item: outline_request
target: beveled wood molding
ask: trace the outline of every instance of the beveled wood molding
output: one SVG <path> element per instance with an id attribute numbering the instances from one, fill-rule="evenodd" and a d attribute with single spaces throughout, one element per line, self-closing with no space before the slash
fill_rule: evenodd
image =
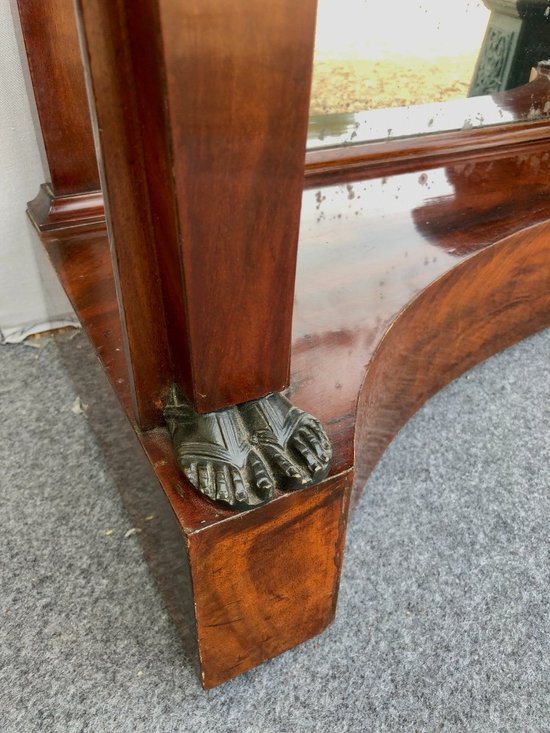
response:
<path id="1" fill-rule="evenodd" d="M 527 123 L 516 123 L 496 128 L 480 128 L 475 130 L 444 133 L 430 136 L 409 138 L 395 141 L 309 151 L 306 156 L 304 187 L 308 188 L 363 179 L 386 174 L 397 174 L 454 163 L 464 160 L 475 161 L 498 155 L 507 150 L 511 153 L 530 153 L 545 147 L 550 148 L 550 123 L 542 121 Z M 55 196 L 48 183 L 41 185 L 38 195 L 28 203 L 28 216 L 37 230 L 43 232 L 78 226 L 94 226 L 105 221 L 104 201 L 101 190 L 66 196 Z"/>
<path id="2" fill-rule="evenodd" d="M 79 227 L 84 228 L 98 225 L 105 221 L 104 203 L 102 194 L 100 190 L 77 194 L 55 195 L 50 185 L 46 183 L 40 186 L 39 192 L 35 198 L 27 204 L 27 213 L 32 223 L 38 232 L 54 231 Z"/>
<path id="3" fill-rule="evenodd" d="M 550 146 L 550 124 L 547 120 L 527 123 L 513 123 L 501 126 L 464 130 L 406 138 L 394 141 L 384 141 L 308 151 L 306 155 L 305 176 L 305 187 L 309 188 L 368 178 L 386 174 L 396 174 L 436 167 L 465 160 L 474 161 L 501 154 L 508 151 L 512 154 L 523 150 L 531 152 L 531 146 Z"/>
<path id="4" fill-rule="evenodd" d="M 12 0 L 14 10 L 17 5 L 22 35 L 21 40 L 28 64 L 28 79 L 33 86 L 29 91 L 34 99 L 33 111 L 37 128 L 41 129 L 51 190 L 60 198 L 98 191 L 100 185 L 77 31 L 74 3 L 70 0 Z M 60 202 L 58 208 L 67 208 L 67 204 Z"/>
<path id="5" fill-rule="evenodd" d="M 494 107 L 493 117 L 498 117 L 499 112 L 513 115 L 514 121 L 505 124 L 429 134 L 427 129 L 424 134 L 392 140 L 384 140 L 307 150 L 305 172 L 306 188 L 389 173 L 395 174 L 457 162 L 463 159 L 476 160 L 505 152 L 512 154 L 519 152 L 521 148 L 540 143 L 550 145 L 550 121 L 547 116 L 550 103 L 550 73 L 547 64 L 540 63 L 537 70 L 539 75 L 529 83 L 511 90 L 492 94 L 489 100 Z"/>

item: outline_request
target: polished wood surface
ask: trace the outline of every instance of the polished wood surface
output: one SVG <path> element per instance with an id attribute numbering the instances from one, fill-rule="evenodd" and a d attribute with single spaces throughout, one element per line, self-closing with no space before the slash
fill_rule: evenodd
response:
<path id="1" fill-rule="evenodd" d="M 106 419 L 107 402 L 92 385 L 89 416 L 103 440 L 132 516 L 145 516 L 134 507 L 154 506 L 168 532 L 148 533 L 145 548 L 179 629 L 188 640 L 205 687 L 212 687 L 319 633 L 334 617 L 349 507 L 393 436 L 430 395 L 481 359 L 550 323 L 550 135 L 547 123 L 528 119 L 535 92 L 539 102 L 549 97 L 547 79 L 497 101 L 525 121 L 498 130 L 490 129 L 309 153 L 303 169 L 314 28 L 315 0 L 262 2 L 143 0 L 78 0 L 82 38 L 110 230 L 110 240 L 102 222 L 89 133 L 74 137 L 87 119 L 70 0 L 55 0 L 49 7 L 20 0 L 21 16 L 49 156 L 61 166 L 29 210 L 48 252 L 134 432 L 135 441 L 123 459 L 128 431 Z M 162 402 L 170 382 L 179 382 L 197 409 L 205 412 L 280 389 L 288 383 L 293 402 L 322 421 L 335 450 L 329 476 L 318 485 L 296 493 L 278 494 L 271 503 L 248 512 L 223 509 L 195 491 L 178 468 L 170 437 L 162 422 Z M 298 223 L 300 227 L 297 272 L 294 280 Z M 36 65 L 45 48 L 48 59 L 43 69 Z"/>
<path id="2" fill-rule="evenodd" d="M 527 146 L 521 153 L 427 170 L 304 191 L 293 328 L 291 393 L 294 403 L 320 418 L 332 442 L 335 454 L 329 478 L 321 485 L 300 493 L 279 496 L 265 508 L 237 514 L 222 509 L 196 493 L 176 467 L 169 436 L 163 428 L 142 433 L 135 424 L 105 231 L 50 233 L 45 240 L 47 250 L 125 409 L 134 424 L 141 445 L 184 534 L 194 591 L 197 643 L 201 651 L 203 683 L 211 687 L 318 632 L 331 618 L 336 597 L 353 468 L 356 499 L 373 467 L 394 434 L 430 395 L 481 359 L 550 323 L 550 157 L 544 147 Z M 292 580 L 298 577 L 310 595 L 308 602 Z"/>
<path id="3" fill-rule="evenodd" d="M 95 227 L 99 224 L 104 223 L 105 218 L 103 197 L 100 190 L 67 195 L 56 195 L 50 184 L 42 184 L 36 197 L 28 203 L 27 212 L 32 223 L 39 232 L 44 232 L 59 229 L 64 229 L 72 227 Z"/>
<path id="4" fill-rule="evenodd" d="M 152 0 L 131 7 L 121 0 L 107 4 L 98 0 L 80 0 L 80 9 L 87 64 L 102 153 L 101 164 L 116 263 L 115 274 L 124 321 L 137 415 L 144 428 L 160 423 L 159 407 L 168 384 L 176 379 L 197 411 L 208 412 L 286 388 L 289 378 L 291 319 L 313 47 L 315 0 L 297 3 L 286 0 L 271 2 L 268 14 L 261 0 L 248 0 L 236 6 L 216 0 L 182 3 Z M 293 104 L 281 106 L 280 99 L 294 99 Z M 151 313 L 157 314 L 156 323 L 146 316 Z"/>
<path id="5" fill-rule="evenodd" d="M 17 0 L 17 4 L 39 121 L 42 132 L 50 177 L 49 182 L 54 195 L 66 197 L 99 190 L 100 186 L 80 53 L 73 0 Z"/>
<path id="6" fill-rule="evenodd" d="M 171 202 L 168 170 L 161 156 L 157 162 L 158 186 L 150 185 L 149 150 L 156 150 L 157 139 L 163 135 L 162 126 L 150 140 L 139 116 L 158 113 L 154 95 L 147 106 L 139 95 L 139 69 L 135 66 L 127 28 L 126 4 L 122 2 L 105 3 L 98 0 L 87 0 L 79 4 L 81 39 L 84 50 L 84 63 L 92 105 L 92 120 L 101 148 L 99 162 L 112 248 L 113 266 L 124 337 L 124 347 L 129 367 L 130 388 L 136 419 L 144 429 L 161 423 L 163 397 L 175 375 L 170 341 L 185 340 L 184 312 L 174 310 L 174 319 L 168 331 L 166 310 L 171 290 L 162 288 L 158 240 L 166 231 L 169 245 L 175 224 L 170 216 Z M 145 75 L 150 68 L 156 69 L 148 55 L 150 48 L 144 47 L 142 65 Z M 163 262 L 168 281 L 174 269 L 174 262 Z M 154 210 L 153 203 L 164 201 L 165 212 Z"/>
<path id="7" fill-rule="evenodd" d="M 304 192 L 293 337 L 291 396 L 298 407 L 318 413 L 335 446 L 333 475 L 353 466 L 353 432 L 357 399 L 370 361 L 398 315 L 428 287 L 440 287 L 446 274 L 486 250 L 495 257 L 511 236 L 528 237 L 533 227 L 545 227 L 550 215 L 550 156 L 544 151 L 496 160 L 484 164 L 484 176 L 473 176 L 474 191 L 468 209 L 450 181 L 458 174 L 454 167 L 372 180 L 350 187 L 345 185 Z M 46 239 L 47 250 L 99 353 L 126 411 L 132 416 L 124 353 L 105 232 L 99 229 L 95 234 L 68 232 L 61 237 L 53 232 Z M 167 461 L 159 468 L 163 483 L 180 484 L 187 500 L 182 522 L 193 528 L 225 511 L 188 491 L 172 459 L 168 434 L 159 430 L 142 434 L 154 462 Z M 537 270 L 533 274 L 533 302 L 546 293 L 549 274 L 544 237 L 540 238 Z M 447 215 L 447 231 L 441 231 L 431 217 L 438 202 L 454 212 L 454 219 Z M 422 211 L 428 212 L 423 229 L 418 223 Z"/>
<path id="8" fill-rule="evenodd" d="M 321 632 L 334 619 L 343 554 L 351 476 L 345 474 L 299 493 L 289 494 L 259 509 L 231 517 L 189 537 L 189 554 L 194 586 L 194 604 L 204 687 L 213 687 L 302 642 Z"/>
<path id="9" fill-rule="evenodd" d="M 391 440 L 413 413 L 432 395 L 471 366 L 524 337 L 550 324 L 550 222 L 546 221 L 514 234 L 466 260 L 417 297 L 393 322 L 390 330 L 382 340 L 369 366 L 358 400 L 355 440 L 356 457 L 355 496 L 357 500 L 369 475 Z"/>
<path id="10" fill-rule="evenodd" d="M 187 656 L 198 672 L 205 687 L 212 687 L 320 632 L 334 618 L 343 553 L 351 474 L 337 477 L 318 490 L 314 488 L 284 497 L 254 512 L 230 513 L 210 524 L 203 520 L 195 531 L 183 530 L 173 508 L 182 500 L 172 494 L 170 502 L 155 476 L 162 459 L 153 467 L 119 405 L 90 344 L 84 338 L 58 342 L 58 348 L 76 391 L 87 405 L 87 420 L 96 436 L 109 474 L 116 484 L 149 566 L 180 637 Z"/>
<path id="11" fill-rule="evenodd" d="M 236 5 L 218 0 L 195 0 L 184 3 L 159 1 L 167 73 L 166 90 L 174 150 L 174 174 L 182 234 L 179 244 L 185 283 L 195 406 L 202 412 L 249 400 L 287 387 L 289 379 L 292 309 L 303 174 L 303 160 L 308 120 L 315 23 L 316 0 L 272 0 L 267 10 L 264 0 L 243 0 Z"/>
<path id="12" fill-rule="evenodd" d="M 357 412 L 357 401 L 366 370 L 382 340 L 390 335 L 396 318 L 426 287 L 438 287 L 441 278 L 464 260 L 536 224 L 544 224 L 550 216 L 550 157 L 545 146 L 533 149 L 529 146 L 521 154 L 465 163 L 305 191 L 296 289 L 297 293 L 293 333 L 292 398 L 301 408 L 316 411 L 334 444 L 336 466 L 352 465 L 354 424 L 361 419 Z M 533 279 L 533 297 L 548 281 L 550 261 Z M 457 343 L 456 363 L 461 364 L 461 343 Z M 550 314 L 550 304 L 538 327 L 542 328 Z M 435 317 L 425 327 L 440 329 Z"/>
<path id="13" fill-rule="evenodd" d="M 311 187 L 372 176 L 417 170 L 422 167 L 436 167 L 449 162 L 473 159 L 507 149 L 511 152 L 524 149 L 529 144 L 545 143 L 550 147 L 550 124 L 548 116 L 550 107 L 550 78 L 545 65 L 540 65 L 539 76 L 531 82 L 512 90 L 483 97 L 451 102 L 437 106 L 445 118 L 456 118 L 456 129 L 437 133 L 426 124 L 426 128 L 414 132 L 403 130 L 403 137 L 361 142 L 361 125 L 365 126 L 372 115 L 381 117 L 386 123 L 386 127 L 397 127 L 405 109 L 401 108 L 346 115 L 330 115 L 314 120 L 310 129 L 308 151 L 306 155 L 306 185 Z M 464 120 L 476 119 L 476 106 L 480 107 L 480 99 L 485 109 L 485 126 L 463 129 Z M 315 137 L 319 137 L 319 130 L 323 131 L 323 145 L 316 148 Z M 335 131 L 331 138 L 328 132 L 333 126 Z M 432 115 L 427 111 L 426 122 Z"/>

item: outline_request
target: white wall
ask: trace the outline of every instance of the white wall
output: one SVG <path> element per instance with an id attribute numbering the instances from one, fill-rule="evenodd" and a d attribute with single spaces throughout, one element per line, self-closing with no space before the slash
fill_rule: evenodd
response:
<path id="1" fill-rule="evenodd" d="M 71 306 L 65 296 L 25 214 L 26 202 L 35 197 L 41 183 L 49 178 L 43 167 L 25 84 L 21 57 L 17 42 L 15 25 L 9 1 L 0 0 L 0 342 L 18 340 L 27 333 L 45 329 L 66 321 L 74 322 Z"/>

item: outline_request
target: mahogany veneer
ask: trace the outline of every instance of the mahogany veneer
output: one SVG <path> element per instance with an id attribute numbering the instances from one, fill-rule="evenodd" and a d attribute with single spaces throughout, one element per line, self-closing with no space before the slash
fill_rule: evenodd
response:
<path id="1" fill-rule="evenodd" d="M 144 0 L 134 4 L 121 0 L 78 0 L 78 9 L 94 128 L 100 147 L 100 168 L 113 239 L 114 269 L 133 384 L 132 393 L 140 426 L 149 428 L 162 423 L 161 404 L 171 384 L 176 381 L 195 410 L 201 414 L 264 396 L 288 387 L 293 293 L 315 24 L 315 0 L 273 0 L 268 11 L 260 0 L 242 0 L 235 6 L 215 0 Z M 147 348 L 156 337 L 156 350 Z"/>
<path id="2" fill-rule="evenodd" d="M 69 226 L 96 223 L 104 213 L 90 117 L 89 113 L 73 3 L 68 0 L 17 0 L 17 4 L 37 115 L 42 132 L 47 169 L 50 175 L 49 183 L 41 188 L 36 199 L 29 204 L 29 214 L 35 226 L 42 231 Z"/>
<path id="3" fill-rule="evenodd" d="M 493 99 L 495 113 L 506 109 L 519 124 L 307 153 L 304 159 L 316 0 L 273 0 L 268 13 L 262 0 L 139 0 L 79 0 L 82 42 L 112 242 L 108 244 L 79 53 L 72 0 L 19 1 L 22 27 L 52 179 L 28 209 L 126 416 L 120 425 L 104 425 L 105 391 L 92 387 L 90 419 L 102 434 L 117 429 L 108 447 L 130 510 L 145 503 L 160 520 L 140 536 L 176 623 L 191 645 L 205 687 L 212 687 L 320 632 L 334 616 L 349 508 L 392 437 L 427 398 L 474 363 L 550 323 L 550 131 L 545 121 L 532 121 L 532 110 L 543 116 L 550 96 L 547 76 Z M 162 425 L 163 398 L 176 380 L 199 413 L 262 396 L 289 383 L 293 402 L 321 420 L 335 449 L 329 476 L 319 484 L 250 511 L 230 512 L 198 494 L 178 469 L 171 440 Z"/>
<path id="4" fill-rule="evenodd" d="M 334 618 L 348 509 L 353 486 L 356 498 L 387 444 L 410 416 L 432 394 L 481 359 L 550 324 L 550 156 L 542 144 L 513 155 L 488 155 L 481 161 L 304 191 L 293 326 L 290 394 L 296 405 L 315 414 L 325 427 L 335 449 L 331 473 L 321 485 L 297 493 L 278 496 L 271 504 L 249 512 L 227 512 L 196 493 L 177 468 L 167 430 L 140 431 L 133 415 L 107 239 L 103 229 L 51 233 L 43 237 L 48 253 L 134 429 L 151 468 L 152 486 L 159 501 L 167 500 L 184 538 L 177 561 L 190 574 L 191 584 L 183 582 L 181 596 L 170 602 L 176 616 L 186 606 L 185 593 L 193 592 L 196 642 L 203 684 L 210 688 L 320 632 Z"/>

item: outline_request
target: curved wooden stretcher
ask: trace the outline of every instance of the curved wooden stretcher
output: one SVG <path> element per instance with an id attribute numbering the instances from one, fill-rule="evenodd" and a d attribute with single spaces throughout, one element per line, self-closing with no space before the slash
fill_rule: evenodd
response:
<path id="1" fill-rule="evenodd" d="M 130 251 L 123 242 L 121 210 L 131 211 L 130 199 L 155 212 L 162 205 L 151 195 L 125 185 L 122 157 L 111 168 L 108 153 L 116 143 L 116 111 L 113 107 L 108 73 L 102 75 L 98 31 L 111 11 L 83 0 L 83 16 L 102 143 L 117 267 L 114 273 L 105 225 L 79 209 L 53 225 L 46 212 L 34 217 L 49 256 L 135 433 L 133 454 L 151 483 L 147 499 L 159 520 L 159 527 L 144 529 L 142 537 L 170 609 L 192 644 L 204 687 L 213 687 L 321 632 L 334 619 L 349 508 L 357 501 L 369 475 L 395 434 L 427 399 L 471 366 L 550 323 L 550 133 L 545 123 L 533 123 L 531 139 L 522 126 L 519 137 L 513 126 L 484 146 L 482 137 L 443 136 L 439 151 L 430 140 L 427 153 L 390 159 L 369 167 L 368 160 L 316 169 L 314 155 L 300 175 L 301 201 L 284 203 L 300 214 L 293 313 L 285 305 L 294 266 L 270 275 L 268 317 L 287 319 L 292 329 L 288 398 L 321 421 L 332 443 L 333 457 L 329 476 L 317 485 L 293 493 L 279 493 L 271 502 L 250 511 L 230 511 L 196 493 L 176 464 L 172 443 L 161 419 L 159 397 L 136 377 L 142 310 L 134 317 L 124 266 L 131 251 L 133 273 L 148 263 L 138 260 L 140 231 L 133 230 Z M 166 324 L 152 312 L 143 327 L 150 342 L 144 360 L 157 358 Z M 163 311 L 178 307 L 173 281 L 162 273 L 174 251 L 157 260 L 161 280 L 174 296 Z M 226 363 L 225 344 L 209 345 L 210 373 Z M 279 341 L 259 342 L 260 362 L 275 359 Z M 185 251 L 183 257 L 196 274 L 207 276 L 199 257 Z M 258 193 L 256 213 L 238 212 L 253 227 L 265 202 Z M 255 346 L 247 329 L 232 333 L 233 343 L 239 339 L 254 352 Z M 210 302 L 218 297 L 216 286 L 203 278 L 203 298 Z M 277 188 L 281 181 L 268 180 L 266 197 L 292 195 Z M 282 24 L 287 12 L 297 21 L 291 4 L 279 2 L 277 13 Z M 87 394 L 101 431 L 101 401 Z M 147 534 L 165 524 L 172 540 Z M 302 22 L 307 27 L 313 3 L 304 2 Z M 151 185 L 153 162 L 145 162 L 145 178 Z M 197 165 L 205 165 L 203 149 L 195 152 Z M 193 307 L 189 307 L 187 328 L 193 329 Z M 122 492 L 131 504 L 132 486 Z M 261 12 L 252 0 L 246 10 Z M 240 254 L 228 244 L 227 256 Z M 261 190 L 262 176 L 251 177 Z M 180 212 L 179 223 L 193 217 Z M 136 284 L 147 292 L 147 279 Z M 162 13 L 172 4 L 160 2 Z M 173 236 L 166 226 L 161 236 Z"/>

